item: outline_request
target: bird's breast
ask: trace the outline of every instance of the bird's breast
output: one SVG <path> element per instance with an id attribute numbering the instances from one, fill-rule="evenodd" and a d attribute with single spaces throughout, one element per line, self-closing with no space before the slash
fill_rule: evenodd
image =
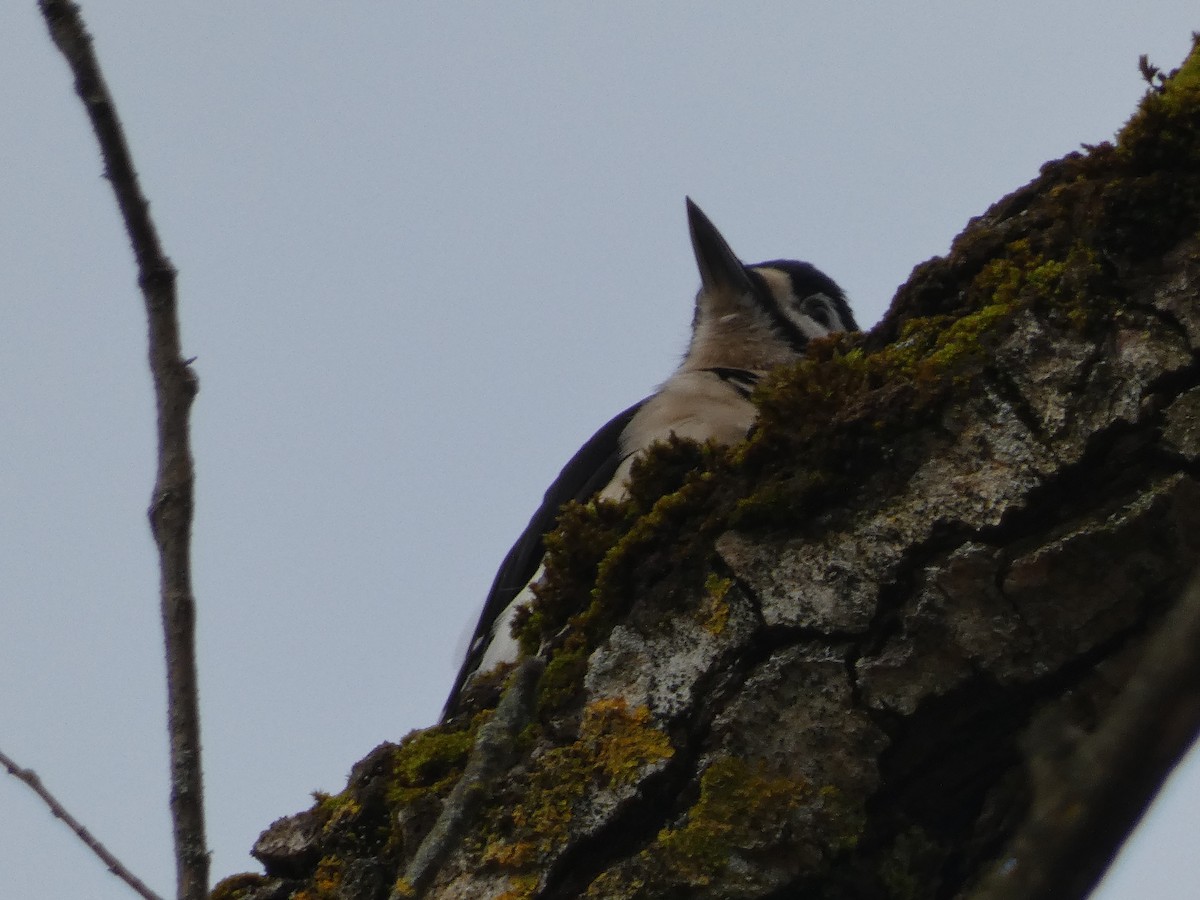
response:
<path id="1" fill-rule="evenodd" d="M 630 468 L 634 459 L 654 443 L 667 440 L 672 436 L 703 442 L 711 440 L 721 445 L 731 445 L 745 438 L 757 415 L 757 409 L 734 385 L 713 372 L 705 371 L 686 371 L 675 374 L 642 406 L 621 435 L 621 454 L 624 459 L 611 483 L 600 495 L 606 498 L 617 498 L 624 495 Z"/>

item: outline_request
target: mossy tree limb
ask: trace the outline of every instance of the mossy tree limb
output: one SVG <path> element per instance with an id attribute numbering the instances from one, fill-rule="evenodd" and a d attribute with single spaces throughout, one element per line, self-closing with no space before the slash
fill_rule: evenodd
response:
<path id="1" fill-rule="evenodd" d="M 1148 650 L 1200 559 L 1200 52 L 1150 92 L 1115 142 L 1067 156 L 968 225 L 947 257 L 919 265 L 884 320 L 868 335 L 815 343 L 809 359 L 774 376 L 760 393 L 760 428 L 730 453 L 675 443 L 648 455 L 624 505 L 573 506 L 550 541 L 549 575 L 521 638 L 548 655 L 534 717 L 457 846 L 439 860 L 422 896 L 433 898 L 779 898 L 964 898 L 1015 852 L 1057 785 L 1139 706 L 1130 699 L 1156 668 Z M 424 781 L 406 780 L 404 801 L 346 815 L 331 829 L 328 804 L 298 818 L 313 835 L 293 857 L 267 856 L 267 875 L 237 896 L 382 900 L 392 885 L 328 874 L 374 864 L 393 879 L 404 870 L 463 764 L 461 741 L 440 760 L 423 757 Z M 1195 729 L 1194 711 L 1180 715 L 1170 753 L 1150 754 L 1127 785 L 1136 812 Z M 1055 896 L 1081 897 L 1132 822 L 1089 843 L 1089 874 Z M 477 728 L 495 694 L 483 690 L 459 719 L 426 733 L 443 741 Z M 347 810 L 401 769 L 356 776 L 338 804 Z M 419 735 L 386 758 L 412 760 Z"/>

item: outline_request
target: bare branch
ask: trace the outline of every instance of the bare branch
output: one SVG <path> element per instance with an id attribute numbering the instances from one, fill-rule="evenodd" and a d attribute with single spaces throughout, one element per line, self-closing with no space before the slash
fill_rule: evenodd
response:
<path id="1" fill-rule="evenodd" d="M 0 751 L 0 763 L 9 773 L 29 786 L 46 804 L 54 816 L 64 822 L 80 839 L 103 862 L 110 872 L 126 883 L 138 894 L 146 900 L 163 900 L 127 868 L 91 834 L 89 830 L 69 813 L 44 785 L 39 777 L 33 770 L 22 767 L 4 753 Z"/>
<path id="2" fill-rule="evenodd" d="M 169 732 L 171 761 L 171 808 L 174 825 L 178 900 L 202 900 L 207 894 L 209 862 L 204 825 L 201 756 L 194 637 L 195 606 L 190 577 L 190 533 L 192 520 L 194 475 L 190 448 L 188 414 L 199 383 L 181 354 L 175 287 L 175 269 L 164 254 L 137 177 L 123 131 L 77 6 L 68 0 L 38 0 L 52 39 L 66 58 L 75 78 L 75 88 L 89 115 L 101 149 L 106 175 L 113 187 L 135 255 L 149 322 L 149 361 L 156 391 L 158 435 L 158 474 L 148 515 L 160 556 L 161 597 L 167 667 Z"/>

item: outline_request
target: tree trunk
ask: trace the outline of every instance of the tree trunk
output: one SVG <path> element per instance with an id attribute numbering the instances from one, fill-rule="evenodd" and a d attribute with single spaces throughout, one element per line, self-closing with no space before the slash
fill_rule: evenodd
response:
<path id="1" fill-rule="evenodd" d="M 346 792 L 271 826 L 255 847 L 267 876 L 235 876 L 216 890 L 224 898 L 677 898 L 1084 897 L 1197 728 L 1196 673 L 1190 670 L 1200 598 L 1179 606 L 1200 545 L 1200 52 L 1148 96 L 1117 140 L 1046 165 L 1038 178 L 971 222 L 947 256 L 920 265 L 872 334 L 826 342 L 762 390 L 760 426 L 748 443 L 728 453 L 676 443 L 649 455 L 625 504 L 569 507 L 551 538 L 548 574 L 522 640 L 540 653 L 505 682 L 482 686 L 457 720 L 379 747 L 355 767 Z"/>

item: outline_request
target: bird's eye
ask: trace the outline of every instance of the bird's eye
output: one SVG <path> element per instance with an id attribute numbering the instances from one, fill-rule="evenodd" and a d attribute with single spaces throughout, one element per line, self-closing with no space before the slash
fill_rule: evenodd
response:
<path id="1" fill-rule="evenodd" d="M 799 306 L 800 311 L 826 328 L 833 328 L 834 317 L 827 298 L 822 294 L 813 294 L 800 301 Z"/>

